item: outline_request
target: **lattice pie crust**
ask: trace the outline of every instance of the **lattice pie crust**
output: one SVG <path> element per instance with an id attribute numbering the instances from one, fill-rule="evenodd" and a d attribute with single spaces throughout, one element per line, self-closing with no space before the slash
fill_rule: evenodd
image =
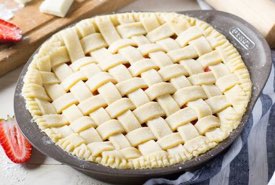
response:
<path id="1" fill-rule="evenodd" d="M 136 169 L 162 167 L 185 161 L 204 153 L 226 138 L 239 124 L 250 98 L 252 86 L 248 71 L 237 51 L 227 39 L 205 22 L 183 15 L 172 13 L 126 13 L 101 16 L 81 21 L 73 27 L 60 31 L 43 44 L 29 66 L 28 71 L 24 79 L 23 95 L 26 101 L 26 106 L 40 128 L 59 146 L 66 151 L 82 159 L 98 163 L 115 168 L 132 168 Z"/>

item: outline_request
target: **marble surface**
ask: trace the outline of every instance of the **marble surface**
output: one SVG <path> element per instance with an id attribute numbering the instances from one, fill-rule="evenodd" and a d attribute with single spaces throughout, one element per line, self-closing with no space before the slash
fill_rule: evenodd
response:
<path id="1" fill-rule="evenodd" d="M 0 146 L 0 185 L 29 185 L 34 183 L 38 185 L 105 185 L 106 183 L 101 182 L 91 178 L 69 167 L 58 162 L 51 158 L 45 156 L 40 153 L 34 149 L 33 154 L 31 160 L 27 164 L 21 165 L 14 164 L 5 156 L 3 151 Z M 133 11 L 175 11 L 190 10 L 199 9 L 198 4 L 193 0 L 138 0 L 119 10 L 118 12 Z M 14 115 L 13 106 L 13 98 L 16 82 L 19 75 L 23 67 L 17 69 L 1 78 L 0 79 L 0 117 L 5 119 L 7 115 Z"/>

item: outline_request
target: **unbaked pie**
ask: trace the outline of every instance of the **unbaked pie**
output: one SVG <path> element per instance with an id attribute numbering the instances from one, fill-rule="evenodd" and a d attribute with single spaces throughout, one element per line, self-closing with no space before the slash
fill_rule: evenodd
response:
<path id="1" fill-rule="evenodd" d="M 174 13 L 125 13 L 101 16 L 84 20 L 74 26 L 61 31 L 54 35 L 42 45 L 30 64 L 24 80 L 23 95 L 26 101 L 26 106 L 37 124 L 59 147 L 81 159 L 101 164 L 115 168 L 131 168 L 136 169 L 162 167 L 185 161 L 204 153 L 212 148 L 229 136 L 230 132 L 238 126 L 245 111 L 250 98 L 252 85 L 248 71 L 238 52 L 230 42 L 221 34 L 208 24 L 194 18 Z"/>

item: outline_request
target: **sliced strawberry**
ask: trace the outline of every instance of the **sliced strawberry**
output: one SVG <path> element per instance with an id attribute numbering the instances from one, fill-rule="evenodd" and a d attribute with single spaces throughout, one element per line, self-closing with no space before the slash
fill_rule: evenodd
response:
<path id="1" fill-rule="evenodd" d="M 204 72 L 208 72 L 212 70 L 209 68 L 209 66 L 205 68 L 204 71 Z"/>
<path id="2" fill-rule="evenodd" d="M 13 24 L 1 19 L 0 20 L 0 41 L 1 43 L 14 42 L 19 42 L 22 38 L 22 31 L 18 27 Z"/>
<path id="3" fill-rule="evenodd" d="M 9 117 L 7 121 L 2 119 L 0 121 L 0 143 L 9 159 L 15 163 L 22 163 L 26 162 L 30 158 L 32 151 L 32 147 L 30 143 L 28 141 L 22 134 L 20 130 L 14 117 L 12 118 Z"/>

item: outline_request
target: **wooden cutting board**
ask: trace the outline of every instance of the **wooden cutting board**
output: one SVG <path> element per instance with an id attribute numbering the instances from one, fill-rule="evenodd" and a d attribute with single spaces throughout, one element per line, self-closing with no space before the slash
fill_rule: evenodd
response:
<path id="1" fill-rule="evenodd" d="M 264 36 L 271 47 L 271 48 L 275 48 L 275 1 L 269 0 L 206 0 L 206 2 L 210 4 L 213 7 L 218 10 L 227 12 L 233 14 L 234 14 L 242 18 L 251 24 L 262 33 L 263 37 Z"/>
<path id="2" fill-rule="evenodd" d="M 112 12 L 119 8 L 120 8 L 134 0 L 75 0 L 70 10 L 65 18 L 60 18 L 53 16 L 44 14 L 39 11 L 39 7 L 42 1 L 43 0 L 34 0 L 23 8 L 16 12 L 14 18 L 10 21 L 18 26 L 22 29 L 23 33 L 23 40 L 17 44 L 5 45 L 0 45 L 0 76 L 1 76 L 21 65 L 27 62 L 28 59 L 33 53 L 41 44 L 44 41 L 54 33 L 62 28 L 67 26 L 82 19 L 90 17 L 94 15 L 103 13 Z M 0 4 L 2 2 L 5 0 L 0 0 Z"/>

